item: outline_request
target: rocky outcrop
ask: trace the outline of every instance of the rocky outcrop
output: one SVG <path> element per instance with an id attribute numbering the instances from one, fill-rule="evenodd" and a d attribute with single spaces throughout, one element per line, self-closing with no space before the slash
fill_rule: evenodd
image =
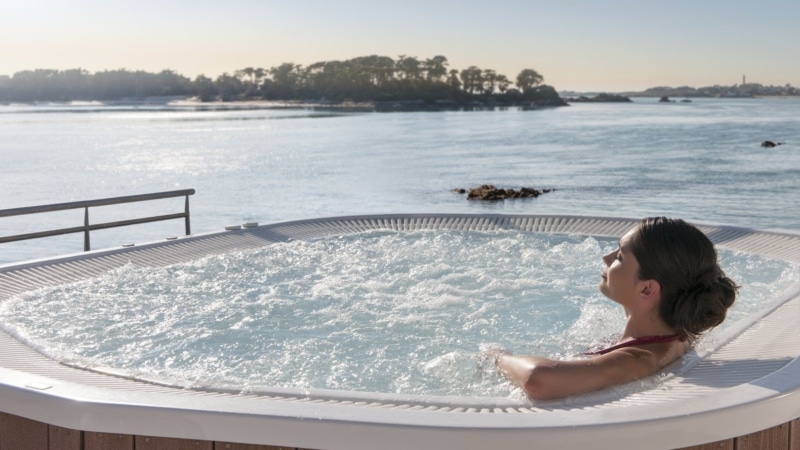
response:
<path id="1" fill-rule="evenodd" d="M 578 102 L 578 103 L 585 102 L 633 102 L 630 98 L 625 96 L 613 94 L 602 93 L 592 97 L 580 96 L 576 98 L 568 98 L 567 102 L 573 103 Z"/>
<path id="2" fill-rule="evenodd" d="M 523 96 L 526 100 L 530 100 L 533 106 L 545 106 L 549 107 L 558 106 L 568 106 L 568 103 L 564 101 L 554 87 L 547 85 L 540 85 L 529 92 L 525 92 Z"/>
<path id="3" fill-rule="evenodd" d="M 547 189 L 539 190 L 527 187 L 523 187 L 518 190 L 510 189 L 502 189 L 489 184 L 485 184 L 475 188 L 471 188 L 468 190 L 461 188 L 453 189 L 452 192 L 460 194 L 467 193 L 467 200 L 480 200 L 493 201 L 509 199 L 524 198 L 535 198 L 543 194 L 554 191 L 554 189 Z"/>

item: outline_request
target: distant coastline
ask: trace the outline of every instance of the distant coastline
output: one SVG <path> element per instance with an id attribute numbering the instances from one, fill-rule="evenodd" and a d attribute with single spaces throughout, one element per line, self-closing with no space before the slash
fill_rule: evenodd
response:
<path id="1" fill-rule="evenodd" d="M 725 86 L 718 85 L 696 88 L 687 86 L 675 87 L 658 86 L 641 91 L 588 93 L 561 91 L 543 82 L 545 78 L 534 69 L 523 69 L 513 80 L 493 70 L 472 66 L 461 70 L 449 68 L 447 58 L 440 55 L 425 59 L 401 55 L 397 60 L 385 56 L 372 55 L 341 61 L 323 61 L 304 67 L 290 62 L 268 69 L 248 67 L 213 79 L 200 75 L 193 80 L 170 70 L 153 73 L 123 69 L 93 73 L 80 69 L 60 70 L 40 69 L 18 72 L 12 76 L 0 75 L 0 104 L 48 102 L 137 102 L 155 98 L 191 100 L 208 104 L 257 101 L 320 107 L 368 109 L 383 111 L 406 110 L 432 110 L 520 106 L 524 108 L 567 106 L 569 102 L 629 102 L 631 97 L 679 98 L 750 98 L 759 97 L 784 98 L 800 96 L 800 90 L 788 84 L 781 86 L 766 86 L 756 83 Z"/>
<path id="2" fill-rule="evenodd" d="M 787 84 L 783 86 L 766 86 L 756 83 L 748 83 L 739 85 L 723 86 L 719 85 L 697 88 L 687 86 L 675 87 L 653 87 L 640 92 L 628 92 L 620 94 L 632 97 L 679 97 L 688 98 L 736 98 L 773 97 L 781 97 L 800 96 L 800 89 Z"/>

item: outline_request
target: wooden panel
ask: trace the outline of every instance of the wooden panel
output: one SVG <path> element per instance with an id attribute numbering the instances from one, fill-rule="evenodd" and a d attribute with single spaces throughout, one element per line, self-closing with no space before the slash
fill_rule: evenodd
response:
<path id="1" fill-rule="evenodd" d="M 734 450 L 734 439 L 729 439 L 727 440 L 720 441 L 683 448 L 679 450 Z"/>
<path id="2" fill-rule="evenodd" d="M 49 425 L 49 450 L 82 450 L 82 443 L 83 433 L 80 431 Z"/>
<path id="3" fill-rule="evenodd" d="M 48 442 L 48 425 L 43 423 L 4 413 L 0 413 L 2 419 L 0 422 L 0 449 L 5 450 L 47 450 Z"/>
<path id="4" fill-rule="evenodd" d="M 789 435 L 790 423 L 784 423 L 784 424 L 765 430 L 736 438 L 736 450 L 762 450 L 766 449 L 775 450 L 789 450 Z"/>
<path id="5" fill-rule="evenodd" d="M 244 444 L 236 443 L 220 442 L 216 442 L 214 449 L 217 450 L 295 450 L 295 447 L 287 447 L 266 445 Z"/>
<path id="6" fill-rule="evenodd" d="M 140 436 L 135 436 L 135 450 L 214 450 L 213 441 L 205 441 L 190 439 L 167 438 Z"/>
<path id="7" fill-rule="evenodd" d="M 790 437 L 789 450 L 800 450 L 800 419 L 796 419 L 790 423 Z"/>
<path id="8" fill-rule="evenodd" d="M 84 450 L 134 450 L 134 437 L 131 435 L 104 433 L 84 432 Z"/>

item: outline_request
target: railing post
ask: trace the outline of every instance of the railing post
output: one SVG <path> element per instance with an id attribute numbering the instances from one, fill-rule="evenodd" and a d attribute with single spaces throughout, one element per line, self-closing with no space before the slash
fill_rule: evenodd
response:
<path id="1" fill-rule="evenodd" d="M 186 236 L 191 234 L 190 223 L 190 215 L 189 200 L 189 196 L 188 193 L 185 197 L 185 232 Z"/>
<path id="2" fill-rule="evenodd" d="M 90 251 L 91 247 L 90 235 L 91 231 L 147 223 L 184 218 L 186 235 L 191 235 L 189 197 L 195 193 L 194 189 L 180 190 L 110 198 L 27 207 L 7 209 L 0 209 L 0 218 L 59 211 L 84 209 L 84 225 L 6 236 L 0 236 L 0 244 L 25 240 L 83 232 L 84 236 L 84 251 Z M 185 195 L 185 203 L 184 212 L 180 212 L 108 222 L 90 224 L 89 208 L 170 198 L 178 198 Z"/>
<path id="3" fill-rule="evenodd" d="M 88 205 L 85 209 L 84 226 L 84 251 L 90 251 L 90 238 L 89 215 L 89 208 Z"/>

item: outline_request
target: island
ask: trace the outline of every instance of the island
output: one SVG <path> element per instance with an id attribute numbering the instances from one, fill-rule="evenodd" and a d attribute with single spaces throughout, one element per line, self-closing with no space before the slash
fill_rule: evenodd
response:
<path id="1" fill-rule="evenodd" d="M 472 66 L 460 70 L 450 67 L 447 58 L 440 55 L 424 59 L 403 55 L 395 59 L 387 56 L 371 55 L 346 60 L 323 61 L 305 66 L 288 62 L 267 69 L 248 67 L 220 75 L 213 79 L 200 74 L 193 80 L 170 70 L 153 73 L 123 69 L 90 73 L 82 69 L 60 70 L 40 69 L 17 72 L 12 76 L 0 75 L 0 103 L 19 102 L 111 101 L 159 97 L 174 97 L 193 98 L 200 102 L 264 101 L 327 106 L 356 105 L 377 110 L 404 110 L 519 106 L 527 108 L 567 106 L 554 87 L 543 84 L 544 78 L 538 71 L 529 68 L 521 70 L 514 80 L 492 69 Z"/>

